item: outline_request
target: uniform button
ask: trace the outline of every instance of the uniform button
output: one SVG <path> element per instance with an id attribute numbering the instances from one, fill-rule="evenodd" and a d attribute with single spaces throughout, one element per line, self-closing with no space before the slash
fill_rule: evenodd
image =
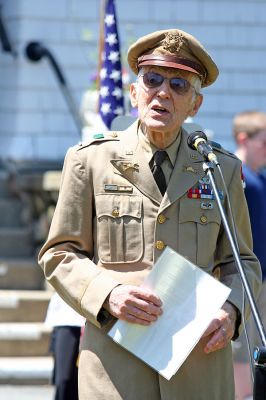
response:
<path id="1" fill-rule="evenodd" d="M 156 242 L 156 248 L 159 250 L 163 250 L 165 246 L 164 242 L 159 240 L 157 241 Z"/>
<path id="2" fill-rule="evenodd" d="M 119 217 L 119 210 L 120 209 L 117 208 L 113 209 L 111 214 L 112 214 L 113 217 Z"/>
<path id="3" fill-rule="evenodd" d="M 203 215 L 200 217 L 200 221 L 204 224 L 206 224 L 208 220 L 208 218 L 204 215 Z"/>
<path id="4" fill-rule="evenodd" d="M 221 272 L 220 267 L 216 267 L 214 271 L 212 273 L 213 277 L 218 280 L 220 280 L 221 276 Z"/>
<path id="5" fill-rule="evenodd" d="M 116 138 L 118 135 L 116 132 L 112 132 L 112 137 Z"/>
<path id="6" fill-rule="evenodd" d="M 159 224 L 163 224 L 166 220 L 166 217 L 162 214 L 160 214 L 157 219 L 157 220 Z"/>

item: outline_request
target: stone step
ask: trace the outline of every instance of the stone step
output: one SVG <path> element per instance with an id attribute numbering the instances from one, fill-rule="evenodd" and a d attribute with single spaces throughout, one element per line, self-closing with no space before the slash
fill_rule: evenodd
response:
<path id="1" fill-rule="evenodd" d="M 8 186 L 8 179 L 9 175 L 7 171 L 3 169 L 1 169 L 1 160 L 0 163 L 0 196 L 2 197 L 6 197 L 10 195 L 9 189 Z"/>
<path id="2" fill-rule="evenodd" d="M 0 227 L 18 227 L 22 225 L 23 223 L 23 210 L 24 206 L 21 200 L 15 198 L 9 197 L 11 198 L 0 198 Z"/>
<path id="3" fill-rule="evenodd" d="M 48 356 L 49 352 L 51 329 L 46 326 L 42 323 L 5 323 L 1 322 L 0 325 L 0 357 L 25 357 Z"/>
<path id="4" fill-rule="evenodd" d="M 45 318 L 49 301 L 52 295 L 52 292 L 47 290 L 40 291 L 4 290 L 0 290 L 0 322 L 43 322 Z"/>
<path id="5" fill-rule="evenodd" d="M 23 384 L 24 385 L 33 385 L 50 384 L 51 382 L 54 362 L 52 357 L 48 356 L 49 357 L 0 357 L 0 385 L 8 384 L 17 385 Z"/>
<path id="6" fill-rule="evenodd" d="M 16 178 L 17 184 L 20 189 L 21 190 L 30 192 L 35 191 L 41 191 L 44 189 L 45 183 L 46 178 L 45 177 L 46 173 L 52 172 L 56 177 L 57 182 L 57 171 L 60 175 L 63 165 L 63 160 L 57 162 L 45 161 L 45 159 L 42 163 L 39 159 L 37 162 L 17 162 L 14 166 L 16 173 Z M 57 185 L 55 190 L 59 190 L 58 189 L 58 185 Z M 54 190 L 50 188 L 47 190 Z"/>
<path id="7" fill-rule="evenodd" d="M 0 384 L 0 399 L 3 400 L 44 400 L 55 400 L 55 388 L 53 385 L 44 383 L 45 384 L 26 384 L 28 383 L 22 384 L 17 383 L 13 384 Z"/>
<path id="8" fill-rule="evenodd" d="M 31 227 L 0 227 L 0 251 L 1 257 L 29 257 L 33 255 L 34 248 L 33 239 L 33 233 Z"/>
<path id="9" fill-rule="evenodd" d="M 45 280 L 43 272 L 39 265 L 37 264 L 37 260 L 29 257 L 13 258 L 2 257 L 1 252 L 0 265 L 0 289 L 36 290 L 43 289 Z"/>

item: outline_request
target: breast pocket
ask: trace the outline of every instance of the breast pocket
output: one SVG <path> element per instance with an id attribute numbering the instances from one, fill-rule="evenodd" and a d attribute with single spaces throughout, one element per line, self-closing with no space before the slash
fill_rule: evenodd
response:
<path id="1" fill-rule="evenodd" d="M 144 247 L 143 232 L 143 222 L 141 217 L 142 213 L 142 197 L 137 195 L 113 194 L 98 194 L 96 197 L 97 239 L 98 255 L 101 263 L 114 263 L 135 262 L 140 260 L 143 254 Z"/>
<path id="2" fill-rule="evenodd" d="M 213 208 L 205 209 L 200 208 L 203 201 L 202 199 L 193 199 L 185 198 L 180 202 L 179 225 L 180 252 L 185 256 L 198 265 L 204 267 L 208 267 L 213 261 L 215 251 L 220 228 L 221 220 L 220 214 L 215 202 L 214 200 L 211 204 Z"/>

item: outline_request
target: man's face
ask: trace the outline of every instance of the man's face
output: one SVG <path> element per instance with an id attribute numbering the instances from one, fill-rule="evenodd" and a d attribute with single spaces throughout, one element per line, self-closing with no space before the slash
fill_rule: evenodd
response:
<path id="1" fill-rule="evenodd" d="M 253 166 L 253 169 L 258 169 L 262 168 L 266 166 L 266 127 L 258 133 L 252 137 L 247 139 L 246 143 L 247 155 L 247 161 L 249 165 Z"/>
<path id="2" fill-rule="evenodd" d="M 202 96 L 195 93 L 195 89 L 191 86 L 187 92 L 182 94 L 176 92 L 170 85 L 169 80 L 164 80 L 160 86 L 152 88 L 147 87 L 144 82 L 142 75 L 148 72 L 154 72 L 159 74 L 166 78 L 171 78 L 181 76 L 190 81 L 192 80 L 191 74 L 171 68 L 158 67 L 154 66 L 150 66 L 142 69 L 137 81 L 137 83 L 132 84 L 130 92 L 132 105 L 138 108 L 138 114 L 141 121 L 144 132 L 153 144 L 158 135 L 167 138 L 168 145 L 174 141 L 178 134 L 180 128 L 185 119 L 189 116 L 194 116 L 197 112 L 202 102 Z"/>

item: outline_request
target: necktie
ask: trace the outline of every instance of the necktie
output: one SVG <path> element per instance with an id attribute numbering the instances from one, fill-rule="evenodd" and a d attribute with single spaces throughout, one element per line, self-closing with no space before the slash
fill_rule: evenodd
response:
<path id="1" fill-rule="evenodd" d="M 164 161 L 167 155 L 167 152 L 163 150 L 160 150 L 156 151 L 153 157 L 153 165 L 151 170 L 158 187 L 163 196 L 166 190 L 166 182 L 165 177 L 163 171 L 161 167 L 162 162 Z"/>

